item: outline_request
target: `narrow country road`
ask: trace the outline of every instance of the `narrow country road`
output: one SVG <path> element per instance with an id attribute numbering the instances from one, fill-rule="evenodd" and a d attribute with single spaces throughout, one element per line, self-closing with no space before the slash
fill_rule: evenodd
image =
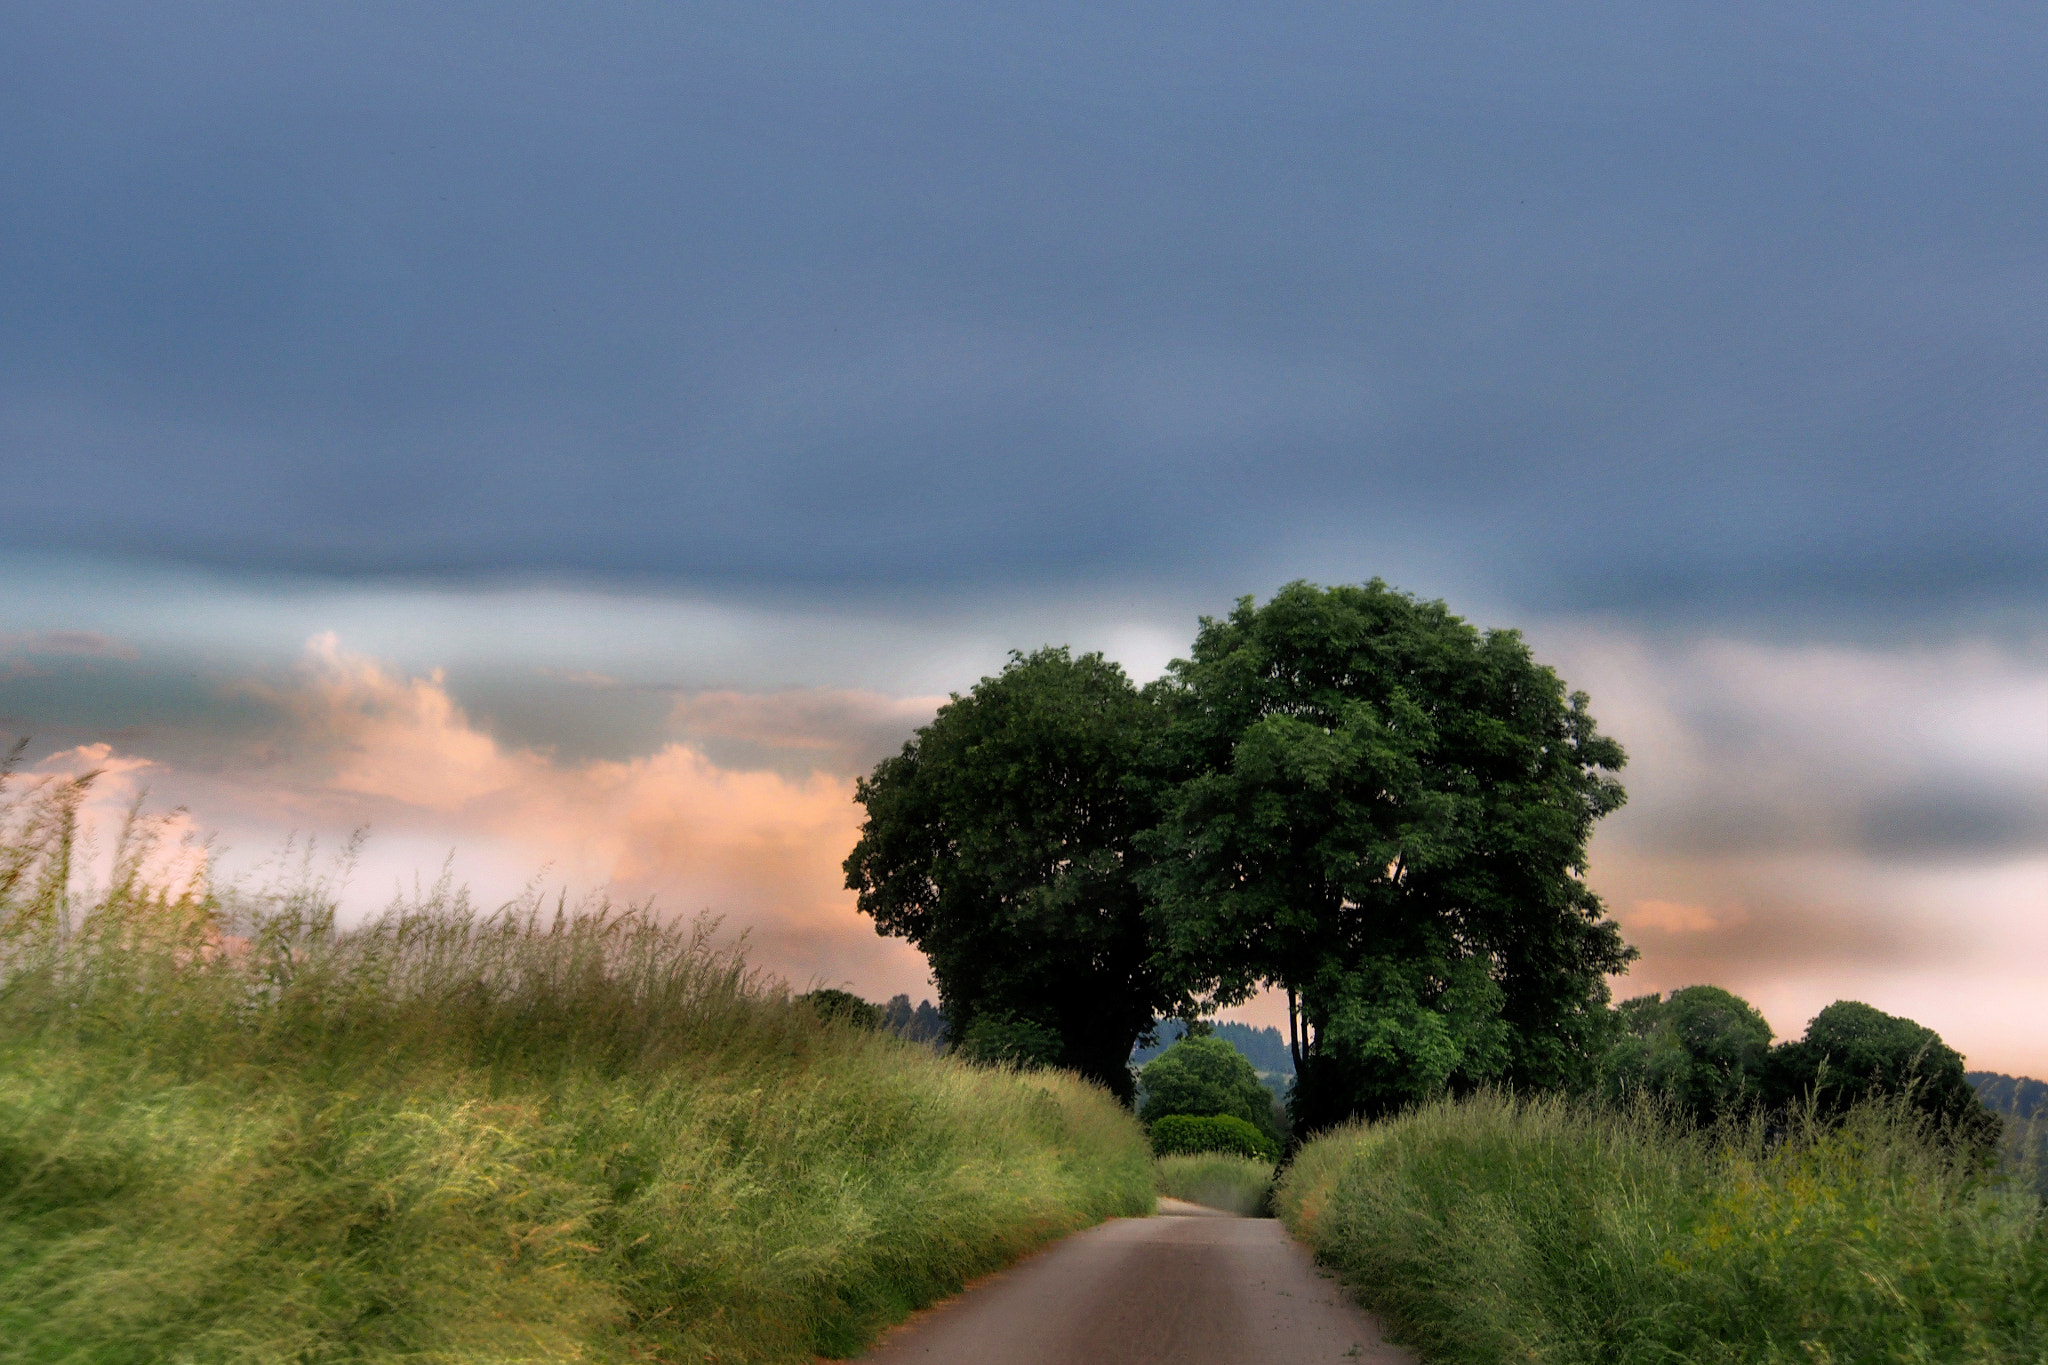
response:
<path id="1" fill-rule="evenodd" d="M 1385 1343 L 1374 1320 L 1357 1307 L 1275 1220 L 1236 1217 L 1171 1200 L 1160 1200 L 1161 1212 L 1152 1218 L 1116 1220 L 1075 1235 L 983 1282 L 894 1330 L 861 1360 L 879 1365 L 1306 1365 L 1415 1365 L 1415 1355 Z"/>

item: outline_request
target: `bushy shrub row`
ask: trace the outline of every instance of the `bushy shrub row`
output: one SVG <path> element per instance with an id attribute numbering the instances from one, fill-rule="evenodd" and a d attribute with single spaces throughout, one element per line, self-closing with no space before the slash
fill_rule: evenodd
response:
<path id="1" fill-rule="evenodd" d="M 1338 1128 L 1303 1146 L 1274 1193 L 1278 1216 L 1434 1365 L 1492 1365 L 1511 1360 L 1547 1365 L 1810 1365 L 1814 1362 L 1951 1362 L 1961 1365 L 2033 1365 L 2048 1357 L 2048 1232 L 2039 1200 L 2017 1179 L 1989 1179 L 1967 1148 L 1942 1139 L 1929 1118 L 1901 1101 L 1865 1101 L 1830 1123 L 1808 1108 L 1783 1127 L 1757 1119 L 1698 1128 L 1645 1101 L 1628 1108 L 1486 1095 L 1431 1104 L 1384 1122 Z"/>
<path id="2" fill-rule="evenodd" d="M 1196 1116 L 1171 1115 L 1155 1120 L 1150 1126 L 1150 1136 L 1155 1156 L 1218 1153 L 1262 1161 L 1270 1165 L 1278 1160 L 1278 1144 L 1244 1120 L 1231 1115 Z"/>

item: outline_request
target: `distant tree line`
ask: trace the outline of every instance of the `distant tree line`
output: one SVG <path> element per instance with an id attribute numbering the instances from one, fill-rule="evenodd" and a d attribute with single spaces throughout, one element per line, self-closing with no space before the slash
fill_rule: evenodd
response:
<path id="1" fill-rule="evenodd" d="M 1257 1027 L 1237 1022 L 1211 1022 L 1207 1023 L 1208 1034 L 1228 1042 L 1258 1073 L 1291 1079 L 1294 1069 L 1286 1038 L 1276 1027 Z M 1142 1067 L 1188 1033 L 1188 1024 L 1178 1019 L 1157 1019 L 1149 1042 L 1142 1038 L 1131 1054 L 1131 1064 Z"/>
<path id="2" fill-rule="evenodd" d="M 1605 1061 L 1603 1085 L 1612 1099 L 1647 1093 L 1699 1123 L 1800 1105 L 1826 1120 L 1876 1096 L 1890 1096 L 1923 1113 L 1938 1129 L 1969 1145 L 1990 1148 L 2002 1132 L 1999 1115 L 1986 1105 L 1965 1071 L 1963 1058 L 1931 1029 L 1856 1001 L 1837 1001 L 1815 1015 L 1802 1038 L 1773 1044 L 1773 1029 L 1752 1005 L 1725 989 L 1704 985 L 1627 1000 L 1617 1010 L 1618 1035 Z"/>
<path id="3" fill-rule="evenodd" d="M 907 994 L 898 994 L 880 1006 L 849 992 L 833 988 L 819 988 L 797 997 L 823 1017 L 852 1023 L 862 1027 L 890 1033 L 907 1041 L 923 1043 L 936 1047 L 944 1047 L 948 1041 L 946 1017 L 927 999 L 913 1008 Z"/>
<path id="4" fill-rule="evenodd" d="M 2030 1122 L 2037 1120 L 2048 1121 L 2048 1082 L 1990 1072 L 1968 1072 L 1965 1077 L 1986 1107 L 2016 1120 Z"/>
<path id="5" fill-rule="evenodd" d="M 2000 1115 L 2006 1127 L 2006 1155 L 2011 1168 L 2031 1172 L 2036 1190 L 2043 1199 L 2048 1201 L 2048 1082 L 1990 1072 L 1970 1072 L 1965 1075 L 1984 1106 Z"/>

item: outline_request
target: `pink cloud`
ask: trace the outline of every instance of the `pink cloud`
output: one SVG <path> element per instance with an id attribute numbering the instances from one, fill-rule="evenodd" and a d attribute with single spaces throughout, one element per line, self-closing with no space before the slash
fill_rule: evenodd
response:
<path id="1" fill-rule="evenodd" d="M 802 751 L 815 765 L 839 773 L 862 773 L 901 744 L 915 727 L 929 721 L 946 699 L 942 697 L 896 697 L 860 690 L 813 688 L 756 693 L 725 690 L 691 693 L 678 697 L 671 711 L 671 725 L 685 737 L 743 741 L 773 749 Z"/>

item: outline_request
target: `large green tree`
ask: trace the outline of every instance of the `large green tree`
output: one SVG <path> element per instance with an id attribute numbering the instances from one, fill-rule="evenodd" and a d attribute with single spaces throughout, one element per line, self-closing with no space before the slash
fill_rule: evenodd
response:
<path id="1" fill-rule="evenodd" d="M 1164 987 L 1149 944 L 1132 840 L 1148 816 L 1131 782 L 1155 712 L 1114 662 L 1057 648 L 1013 657 L 1007 668 L 942 707 L 935 719 L 856 787 L 866 813 L 859 842 L 845 862 L 847 881 L 880 933 L 909 939 L 931 962 L 954 1044 L 970 1056 L 1070 1067 L 1101 1082 L 1128 1101 L 1134 1092 L 1127 1061 L 1135 1040 L 1180 999 Z"/>
<path id="2" fill-rule="evenodd" d="M 1932 1029 L 1857 1001 L 1836 1001 L 1812 1018 L 1803 1039 L 1774 1048 L 1767 1062 L 1765 1084 L 1773 1099 L 1786 1104 L 1812 1104 L 1821 1117 L 1836 1118 L 1855 1104 L 1879 1096 L 1900 1100 L 1925 1114 L 1951 1137 L 1988 1149 L 1996 1145 L 2002 1128 L 2000 1117 L 1984 1105 L 1967 1079 L 1964 1059 Z"/>
<path id="3" fill-rule="evenodd" d="M 1606 978 L 1633 957 L 1582 876 L 1593 822 L 1621 804 L 1622 748 L 1599 733 L 1582 694 L 1572 694 L 1512 630 L 1478 631 L 1437 602 L 1420 601 L 1377 580 L 1361 586 L 1288 585 L 1262 606 L 1247 596 L 1225 620 L 1204 618 L 1190 658 L 1176 662 L 1153 694 L 1168 718 L 1150 758 L 1161 822 L 1139 842 L 1153 860 L 1145 875 L 1169 983 L 1212 1007 L 1241 1001 L 1268 983 L 1287 990 L 1297 1059 L 1296 1122 L 1308 1130 L 1356 1113 L 1380 1113 L 1433 1092 L 1493 1080 L 1536 1086 L 1591 1083 L 1605 1036 Z"/>
<path id="4" fill-rule="evenodd" d="M 1719 987 L 1700 985 L 1673 991 L 1667 998 L 1651 995 L 1626 1001 L 1618 1009 L 1622 1031 L 1604 1060 L 1606 1090 L 1612 1099 L 1625 1099 L 1635 1093 L 1649 1093 L 1702 1124 L 1738 1113 L 1765 1100 L 1765 1078 L 1773 1031 L 1763 1016 L 1743 999 Z"/>

